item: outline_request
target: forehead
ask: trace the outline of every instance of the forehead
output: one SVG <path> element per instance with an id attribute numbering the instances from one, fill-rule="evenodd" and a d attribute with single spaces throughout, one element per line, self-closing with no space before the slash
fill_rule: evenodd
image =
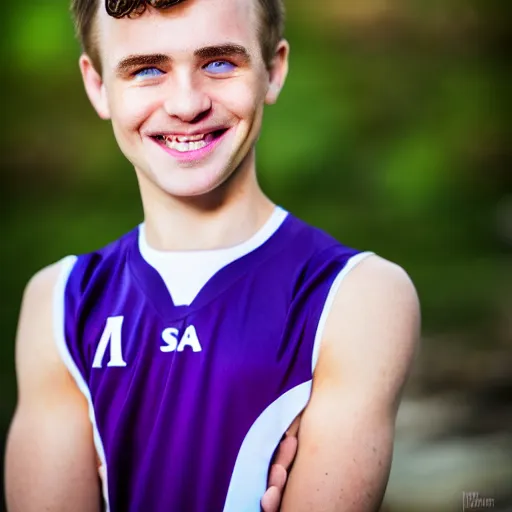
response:
<path id="1" fill-rule="evenodd" d="M 174 55 L 191 53 L 197 48 L 229 42 L 245 46 L 251 53 L 259 47 L 258 38 L 259 17 L 256 0 L 187 0 L 182 3 L 168 9 L 157 9 L 150 7 L 139 17 L 117 19 L 108 15 L 101 0 L 97 21 L 97 31 L 100 53 L 104 64 L 113 66 L 121 59 L 131 54 L 160 53 Z"/>

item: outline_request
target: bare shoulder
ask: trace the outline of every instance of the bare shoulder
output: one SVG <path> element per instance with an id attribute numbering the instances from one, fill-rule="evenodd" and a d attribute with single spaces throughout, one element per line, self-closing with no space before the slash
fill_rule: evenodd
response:
<path id="1" fill-rule="evenodd" d="M 30 328 L 30 324 L 39 323 L 38 328 L 47 329 L 52 327 L 53 311 L 53 300 L 55 288 L 65 264 L 64 259 L 38 271 L 29 281 L 25 288 L 21 307 L 20 318 L 18 326 L 18 339 L 23 345 L 32 342 L 24 339 L 24 330 Z M 31 343 L 36 343 L 39 341 L 35 340 Z"/>
<path id="2" fill-rule="evenodd" d="M 397 264 L 376 255 L 370 255 L 364 259 L 352 269 L 346 279 L 345 288 L 358 297 L 367 298 L 365 295 L 385 294 L 387 298 L 391 297 L 407 301 L 417 305 L 418 301 L 416 291 L 411 279 L 405 270 Z"/>
<path id="3" fill-rule="evenodd" d="M 347 326 L 347 316 L 352 316 L 354 322 L 364 321 L 364 323 L 384 322 L 386 327 L 391 328 L 397 323 L 404 323 L 417 330 L 419 328 L 420 314 L 419 300 L 414 284 L 405 270 L 398 265 L 375 255 L 370 255 L 358 263 L 346 276 L 337 293 L 330 316 L 329 322 L 335 329 L 340 321 Z"/>
<path id="4" fill-rule="evenodd" d="M 66 368 L 60 357 L 55 341 L 54 310 L 54 297 L 55 289 L 66 264 L 66 260 L 62 260 L 37 272 L 29 281 L 24 291 L 16 339 L 16 370 L 18 379 L 19 395 L 20 400 L 33 395 L 33 391 L 45 381 L 68 382 L 69 376 Z"/>
<path id="5" fill-rule="evenodd" d="M 63 260 L 45 267 L 32 276 L 25 288 L 23 299 L 23 306 L 31 305 L 32 306 L 39 303 L 49 306 L 53 295 L 54 288 L 62 271 L 65 261 Z"/>
<path id="6" fill-rule="evenodd" d="M 338 290 L 327 320 L 321 346 L 319 360 L 315 373 L 317 378 L 354 383 L 353 391 L 357 387 L 363 395 L 371 388 L 388 392 L 388 399 L 393 402 L 397 400 L 409 373 L 419 341 L 420 321 L 420 308 L 418 296 L 412 281 L 404 269 L 393 263 L 377 256 L 372 255 L 359 262 L 346 276 Z"/>

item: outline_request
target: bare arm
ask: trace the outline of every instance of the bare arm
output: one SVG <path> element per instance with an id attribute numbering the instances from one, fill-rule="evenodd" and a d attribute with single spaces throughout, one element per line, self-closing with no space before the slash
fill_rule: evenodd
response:
<path id="1" fill-rule="evenodd" d="M 60 269 L 58 264 L 42 271 L 33 278 L 25 291 L 18 328 L 16 347 L 16 367 L 18 383 L 18 403 L 8 437 L 6 452 L 6 490 L 8 510 L 12 512 L 50 511 L 55 512 L 94 512 L 100 510 L 100 497 L 96 458 L 86 400 L 77 387 L 61 360 L 54 340 L 52 318 L 52 301 L 53 289 Z"/>
<path id="2" fill-rule="evenodd" d="M 392 456 L 395 421 L 401 392 L 409 372 L 417 344 L 420 319 L 418 300 L 413 286 L 405 272 L 397 266 L 377 257 L 371 257 L 361 263 L 348 275 L 340 288 L 327 321 L 313 382 L 312 396 L 301 420 L 297 458 L 286 489 L 281 510 L 285 512 L 374 512 L 380 507 L 388 480 Z"/>

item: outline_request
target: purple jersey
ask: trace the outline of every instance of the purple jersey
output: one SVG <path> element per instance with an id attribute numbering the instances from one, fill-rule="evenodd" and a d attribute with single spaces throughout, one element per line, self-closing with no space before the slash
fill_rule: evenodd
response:
<path id="1" fill-rule="evenodd" d="M 337 288 L 348 271 L 367 255 L 341 245 L 329 236 L 288 214 L 266 241 L 222 268 L 209 279 L 189 305 L 175 305 L 160 275 L 141 255 L 138 228 L 101 250 L 77 257 L 67 257 L 55 294 L 55 320 L 58 348 L 67 366 L 89 403 L 98 454 L 107 471 L 103 490 L 107 509 L 112 511 L 177 512 L 260 512 L 260 499 L 265 492 L 270 461 L 286 429 L 308 402 L 323 326 Z"/>

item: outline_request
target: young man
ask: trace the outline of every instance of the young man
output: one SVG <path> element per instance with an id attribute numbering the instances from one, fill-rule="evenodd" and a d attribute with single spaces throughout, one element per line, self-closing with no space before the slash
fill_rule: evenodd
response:
<path id="1" fill-rule="evenodd" d="M 258 512 L 262 495 L 265 510 L 276 510 L 286 478 L 286 468 L 294 454 L 293 437 L 287 439 L 267 489 L 269 467 L 275 451 L 288 428 L 300 418 L 297 456 L 282 499 L 281 511 L 373 511 L 379 509 L 389 473 L 397 407 L 418 339 L 419 309 L 415 290 L 404 271 L 379 257 L 347 248 L 274 205 L 262 192 L 256 178 L 255 151 L 264 105 L 276 102 L 287 75 L 288 45 L 282 38 L 282 7 L 279 0 L 224 0 L 124 1 L 74 0 L 74 11 L 84 47 L 80 65 L 88 97 L 101 118 L 110 119 L 120 148 L 135 168 L 144 208 L 144 224 L 107 247 L 89 254 L 65 259 L 37 274 L 27 287 L 22 307 L 17 344 L 19 402 L 9 437 L 7 453 L 7 493 L 10 510 L 94 511 L 99 507 L 97 468 L 99 459 L 105 504 L 113 511 Z"/>

